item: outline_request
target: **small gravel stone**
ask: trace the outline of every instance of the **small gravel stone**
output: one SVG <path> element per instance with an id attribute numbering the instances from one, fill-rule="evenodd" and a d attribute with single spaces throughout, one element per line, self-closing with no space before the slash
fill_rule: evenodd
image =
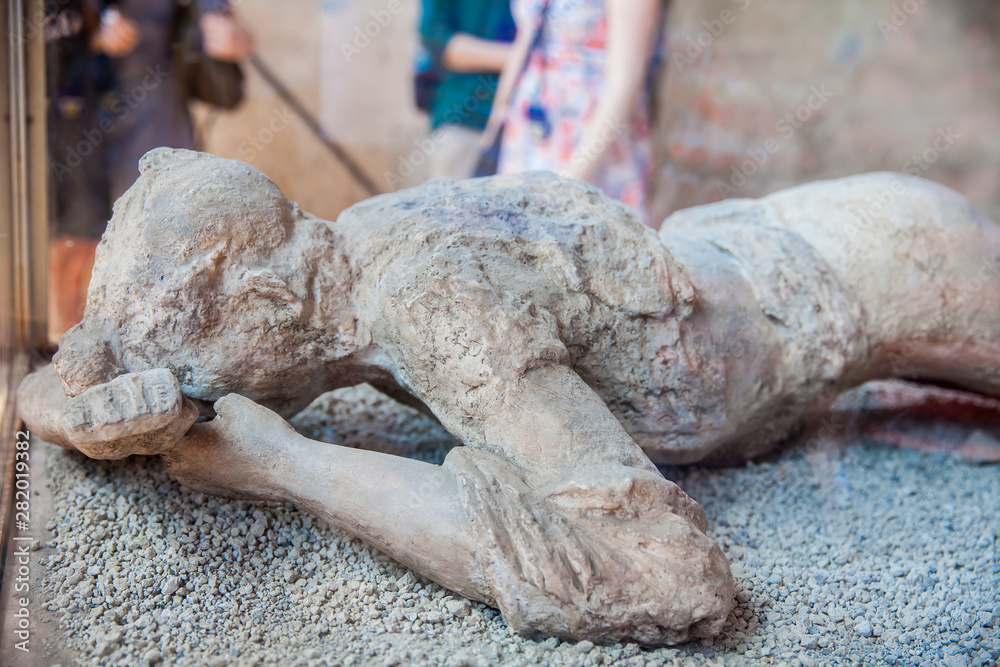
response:
<path id="1" fill-rule="evenodd" d="M 180 581 L 178 577 L 174 576 L 170 576 L 164 580 L 161 586 L 161 591 L 164 596 L 169 596 L 177 592 L 180 587 Z"/>
<path id="2" fill-rule="evenodd" d="M 52 602 L 60 649 L 77 658 L 62 664 L 203 667 L 213 661 L 243 667 L 338 664 L 366 667 L 385 665 L 539 665 L 563 667 L 592 665 L 734 667 L 751 664 L 792 666 L 937 665 L 993 666 L 999 659 L 996 534 L 1000 531 L 1000 474 L 956 459 L 861 442 L 792 447 L 773 460 L 732 468 L 663 468 L 664 473 L 705 506 L 709 535 L 719 543 L 738 576 L 736 607 L 720 637 L 666 648 L 536 640 L 513 635 L 496 610 L 462 598 L 410 572 L 369 547 L 289 505 L 229 501 L 194 493 L 170 480 L 157 457 L 139 457 L 119 462 L 92 461 L 56 448 L 46 448 L 52 506 L 53 543 L 40 553 L 41 599 Z M 329 394 L 293 421 L 311 437 L 348 445 L 401 441 L 405 452 L 438 463 L 452 440 L 441 426 L 367 388 L 357 388 Z"/>
<path id="3" fill-rule="evenodd" d="M 250 529 L 250 534 L 256 537 L 262 537 L 267 530 L 267 525 L 266 521 L 259 517 L 253 524 Z"/>
<path id="4" fill-rule="evenodd" d="M 450 600 L 445 603 L 445 606 L 449 613 L 456 617 L 463 618 L 467 617 L 471 612 L 471 608 L 469 604 L 466 600 Z"/>

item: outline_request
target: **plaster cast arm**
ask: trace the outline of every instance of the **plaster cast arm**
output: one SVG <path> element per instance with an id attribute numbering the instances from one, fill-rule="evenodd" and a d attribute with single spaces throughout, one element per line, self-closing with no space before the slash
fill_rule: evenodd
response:
<path id="1" fill-rule="evenodd" d="M 573 470 L 588 466 L 611 463 L 654 471 L 655 467 L 610 411 L 602 399 L 571 369 L 563 365 L 553 363 L 540 366 L 527 371 L 513 386 L 507 389 L 505 399 L 498 409 L 482 411 L 482 436 L 490 449 L 498 448 L 503 455 L 527 470 L 543 475 L 567 475 Z"/>
<path id="2" fill-rule="evenodd" d="M 162 456 L 169 472 L 187 487 L 210 494 L 249 499 L 291 502 L 371 544 L 407 566 L 449 588 L 476 599 L 490 600 L 488 593 L 478 582 L 471 564 L 474 545 L 469 538 L 468 523 L 458 499 L 457 484 L 451 472 L 439 466 L 395 456 L 312 441 L 300 435 L 279 415 L 241 396 L 232 393 L 215 403 L 217 416 L 211 421 L 194 426 L 178 446 Z"/>
<path id="3" fill-rule="evenodd" d="M 468 520 L 458 499 L 458 486 L 453 474 L 445 468 L 411 459 L 313 441 L 301 436 L 280 416 L 238 394 L 231 394 L 215 402 L 216 416 L 212 421 L 193 426 L 180 444 L 162 455 L 169 472 L 187 487 L 206 493 L 248 499 L 290 502 L 318 515 L 336 527 L 357 536 L 433 580 L 476 599 L 491 600 L 491 595 L 476 584 L 472 558 L 476 545 L 470 541 Z M 570 473 L 570 469 L 618 458 L 623 463 L 656 470 L 603 404 L 572 370 L 558 365 L 529 371 L 512 392 L 504 410 L 484 420 L 488 441 L 499 444 L 507 458 L 545 477 Z"/>
<path id="4" fill-rule="evenodd" d="M 661 477 L 599 399 L 571 369 L 554 365 L 530 370 L 509 389 L 505 406 L 483 423 L 489 451 L 465 446 L 452 451 L 444 466 L 311 441 L 299 435 L 276 414 L 234 393 L 216 402 L 216 419 L 193 427 L 181 444 L 162 456 L 170 473 L 186 486 L 210 494 L 295 503 L 451 590 L 501 608 L 508 623 L 517 631 L 612 642 L 634 637 L 649 643 L 673 642 L 716 633 L 732 608 L 733 582 L 723 554 L 706 535 L 702 509 L 674 485 Z"/>
<path id="5" fill-rule="evenodd" d="M 191 401 L 182 395 L 179 383 L 167 369 L 153 369 L 138 373 L 125 373 L 108 382 L 96 384 L 73 397 L 67 395 L 63 384 L 53 365 L 48 365 L 26 377 L 18 389 L 17 402 L 21 417 L 34 435 L 65 448 L 77 450 L 92 458 L 105 459 L 120 459 L 135 454 L 151 455 L 160 453 L 174 446 L 198 417 L 200 411 Z"/>

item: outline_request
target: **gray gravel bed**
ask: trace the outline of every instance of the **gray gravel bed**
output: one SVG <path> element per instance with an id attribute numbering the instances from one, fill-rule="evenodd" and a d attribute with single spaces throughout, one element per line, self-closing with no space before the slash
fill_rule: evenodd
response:
<path id="1" fill-rule="evenodd" d="M 157 457 L 105 463 L 51 448 L 48 477 L 53 498 L 52 539 L 41 552 L 46 569 L 43 592 L 61 644 L 77 654 L 81 665 L 611 665 L 943 665 L 954 667 L 996 664 L 1000 657 L 1000 467 L 974 465 L 942 455 L 899 450 L 862 440 L 850 444 L 822 443 L 789 450 L 772 461 L 733 469 L 681 468 L 664 471 L 706 507 L 710 535 L 723 546 L 739 583 L 738 604 L 723 635 L 713 640 L 653 650 L 632 645 L 596 646 L 550 639 L 538 642 L 512 635 L 495 609 L 469 602 L 404 569 L 376 551 L 288 505 L 226 501 L 187 491 L 168 477 Z M 345 443 L 400 441 L 399 451 L 439 459 L 453 442 L 440 426 L 364 387 L 325 396 L 295 424 L 309 435 Z"/>

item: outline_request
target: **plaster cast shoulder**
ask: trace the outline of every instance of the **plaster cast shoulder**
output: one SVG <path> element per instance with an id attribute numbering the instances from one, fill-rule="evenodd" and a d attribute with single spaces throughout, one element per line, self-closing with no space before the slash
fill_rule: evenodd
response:
<path id="1" fill-rule="evenodd" d="M 661 316 L 694 297 L 679 268 L 653 233 L 641 223 L 630 209 L 605 197 L 595 187 L 542 172 L 461 181 L 441 179 L 410 189 L 360 202 L 343 213 L 337 223 L 349 227 L 364 227 L 364 232 L 351 234 L 350 255 L 363 258 L 365 273 L 380 275 L 429 255 L 445 255 L 448 268 L 470 264 L 480 268 L 490 288 L 508 292 L 517 291 L 557 310 L 566 296 L 583 295 L 626 316 Z"/>
<path id="2" fill-rule="evenodd" d="M 480 548 L 476 554 L 482 574 L 507 622 L 518 634 L 540 634 L 608 642 L 632 640 L 650 644 L 673 643 L 717 634 L 733 606 L 733 581 L 723 552 L 704 534 L 705 520 L 702 508 L 671 482 L 652 472 L 616 465 L 564 471 L 543 484 L 528 487 L 516 465 L 487 452 L 460 447 L 452 451 L 444 464 L 460 478 L 462 500 Z"/>

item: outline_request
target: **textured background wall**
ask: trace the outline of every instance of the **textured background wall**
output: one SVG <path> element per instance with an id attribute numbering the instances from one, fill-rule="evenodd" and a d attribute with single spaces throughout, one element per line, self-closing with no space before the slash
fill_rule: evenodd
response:
<path id="1" fill-rule="evenodd" d="M 294 92 L 331 135 L 341 143 L 384 191 L 401 179 L 400 187 L 419 183 L 423 176 L 419 141 L 427 134 L 427 122 L 412 105 L 412 63 L 417 43 L 416 27 L 418 3 L 412 0 L 299 0 L 279 4 L 264 0 L 230 0 L 239 18 L 254 33 L 258 55 Z M 306 210 L 329 219 L 335 218 L 342 209 L 368 196 L 253 68 L 246 65 L 246 99 L 237 110 L 218 114 L 206 133 L 205 149 L 217 155 L 244 160 L 265 173 Z M 202 124 L 208 118 L 201 108 Z"/>
<path id="2" fill-rule="evenodd" d="M 674 0 L 668 16 L 671 51 L 657 84 L 659 170 L 654 198 L 657 214 L 730 196 L 758 196 L 796 183 L 875 170 L 911 171 L 955 187 L 1000 220 L 1000 81 L 997 0 L 812 0 Z M 239 15 L 256 34 L 259 53 L 385 188 L 414 184 L 423 179 L 426 123 L 411 105 L 411 63 L 416 49 L 416 0 L 302 0 L 292 3 L 269 3 L 265 0 L 233 0 Z M 208 133 L 207 149 L 220 155 L 244 159 L 265 172 L 306 209 L 329 218 L 366 195 L 260 78 L 248 70 L 248 99 L 240 110 L 220 115 Z"/>
<path id="3" fill-rule="evenodd" d="M 757 196 L 800 182 L 876 170 L 908 171 L 953 186 L 1000 219 L 1000 86 L 997 3 L 991 0 L 823 0 L 805 3 L 783 0 L 674 0 L 670 15 L 671 54 L 658 82 L 658 147 L 661 166 L 654 200 L 659 213 L 732 196 Z"/>

